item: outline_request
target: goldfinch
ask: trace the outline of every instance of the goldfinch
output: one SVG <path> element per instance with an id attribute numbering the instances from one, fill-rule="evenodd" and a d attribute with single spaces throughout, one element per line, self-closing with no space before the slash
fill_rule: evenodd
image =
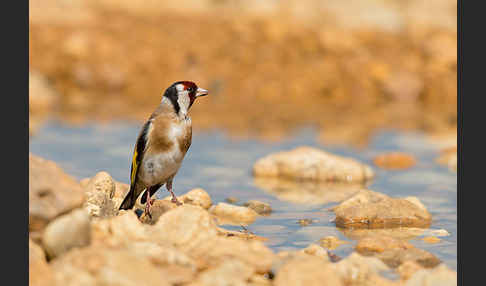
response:
<path id="1" fill-rule="evenodd" d="M 150 217 L 150 208 L 152 203 L 151 196 L 164 184 L 172 196 L 172 202 L 181 205 L 172 189 L 172 183 L 191 144 L 192 136 L 192 126 L 191 119 L 188 115 L 189 109 L 197 98 L 208 94 L 207 90 L 200 88 L 194 83 L 190 81 L 179 81 L 172 84 L 165 92 L 159 105 L 143 126 L 138 136 L 134 150 L 131 167 L 130 188 L 119 209 L 132 209 L 139 195 L 145 190 L 141 198 L 141 204 L 146 203 L 145 211 Z"/>

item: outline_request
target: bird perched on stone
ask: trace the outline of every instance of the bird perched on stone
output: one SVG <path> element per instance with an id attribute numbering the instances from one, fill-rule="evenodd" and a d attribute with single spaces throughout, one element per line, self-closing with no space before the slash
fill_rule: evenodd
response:
<path id="1" fill-rule="evenodd" d="M 164 92 L 161 102 L 143 126 L 139 134 L 134 150 L 131 167 L 130 188 L 119 209 L 131 209 L 142 192 L 141 203 L 146 203 L 145 212 L 150 216 L 151 197 L 159 188 L 165 184 L 167 189 L 171 194 L 173 203 L 180 204 L 172 189 L 173 180 L 180 167 L 185 155 L 190 147 L 192 138 L 192 124 L 188 112 L 196 98 L 207 95 L 208 91 L 197 86 L 193 81 L 179 81 L 174 83 Z"/>

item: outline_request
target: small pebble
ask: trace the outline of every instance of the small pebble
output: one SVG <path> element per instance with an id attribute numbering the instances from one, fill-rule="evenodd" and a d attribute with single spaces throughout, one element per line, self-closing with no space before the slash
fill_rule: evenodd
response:
<path id="1" fill-rule="evenodd" d="M 428 236 L 430 237 L 424 237 L 423 240 L 428 243 L 437 243 L 441 241 L 442 240 L 438 238 L 433 236 Z"/>
<path id="2" fill-rule="evenodd" d="M 339 240 L 337 237 L 333 236 L 326 236 L 328 237 L 321 238 L 319 241 L 320 246 L 321 246 L 327 249 L 332 250 L 336 249 L 338 246 L 347 242 Z"/>
<path id="3" fill-rule="evenodd" d="M 307 226 L 313 223 L 314 222 L 310 219 L 299 219 L 298 222 L 301 226 Z"/>
<path id="4" fill-rule="evenodd" d="M 239 199 L 235 197 L 229 197 L 224 200 L 227 202 L 233 204 L 239 201 Z"/>
<path id="5" fill-rule="evenodd" d="M 271 213 L 272 211 L 272 210 L 271 206 L 267 203 L 255 200 L 251 200 L 247 202 L 243 205 L 257 212 L 258 214 L 263 215 L 267 215 Z"/>
<path id="6" fill-rule="evenodd" d="M 389 152 L 391 153 L 386 153 L 379 155 L 374 158 L 374 164 L 381 168 L 391 170 L 402 169 L 406 169 L 411 167 L 416 164 L 416 159 L 411 155 L 406 153 L 398 152 Z"/>
<path id="7" fill-rule="evenodd" d="M 449 236 L 450 234 L 447 230 L 443 229 L 437 229 L 439 230 L 434 230 L 430 232 L 433 236 L 443 237 L 444 236 Z"/>

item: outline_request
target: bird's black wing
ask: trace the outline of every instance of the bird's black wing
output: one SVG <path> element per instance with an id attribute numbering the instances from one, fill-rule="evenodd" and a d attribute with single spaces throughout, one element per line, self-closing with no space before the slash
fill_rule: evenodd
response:
<path id="1" fill-rule="evenodd" d="M 150 127 L 152 123 L 150 119 L 144 125 L 141 130 L 136 143 L 133 154 L 130 175 L 130 189 L 119 209 L 129 209 L 134 205 L 137 198 L 139 194 L 135 194 L 137 179 L 138 181 L 138 174 L 144 155 L 146 147 L 148 140 L 148 134 Z"/>
<path id="2" fill-rule="evenodd" d="M 145 149 L 147 144 L 148 138 L 148 133 L 151 123 L 151 119 L 144 124 L 144 125 L 138 137 L 135 147 L 132 159 L 131 170 L 131 186 L 134 186 L 136 182 L 138 173 L 139 167 L 143 159 Z"/>

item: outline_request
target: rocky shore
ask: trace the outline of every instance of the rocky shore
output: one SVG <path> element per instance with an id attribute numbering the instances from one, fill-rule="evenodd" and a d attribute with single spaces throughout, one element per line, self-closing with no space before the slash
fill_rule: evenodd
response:
<path id="1" fill-rule="evenodd" d="M 342 202 L 332 210 L 336 213 L 336 226 L 346 229 L 351 226 L 364 231 L 351 233 L 357 241 L 352 254 L 346 257 L 338 257 L 330 251 L 343 243 L 334 237 L 326 237 L 300 250 L 274 252 L 265 245 L 265 239 L 250 232 L 226 230 L 221 224 L 250 224 L 261 216 L 271 213 L 271 205 L 256 201 L 251 201 L 241 206 L 221 202 L 215 203 L 204 189 L 194 189 L 180 196 L 183 206 L 176 206 L 167 198 L 154 201 L 152 219 L 143 213 L 143 206 L 138 203 L 133 211 L 117 211 L 129 185 L 115 181 L 107 172 L 99 172 L 92 177 L 77 181 L 52 162 L 30 154 L 29 159 L 29 255 L 30 285 L 456 285 L 456 272 L 448 268 L 433 254 L 415 247 L 406 240 L 410 238 L 394 235 L 395 226 L 409 228 L 411 236 L 426 232 L 435 237 L 443 234 L 427 230 L 431 217 L 426 208 L 416 197 L 394 198 L 362 188 L 337 201 Z M 387 272 L 395 274 L 399 278 L 392 280 L 382 274 Z M 362 164 L 343 158 L 336 158 L 352 164 Z"/>

